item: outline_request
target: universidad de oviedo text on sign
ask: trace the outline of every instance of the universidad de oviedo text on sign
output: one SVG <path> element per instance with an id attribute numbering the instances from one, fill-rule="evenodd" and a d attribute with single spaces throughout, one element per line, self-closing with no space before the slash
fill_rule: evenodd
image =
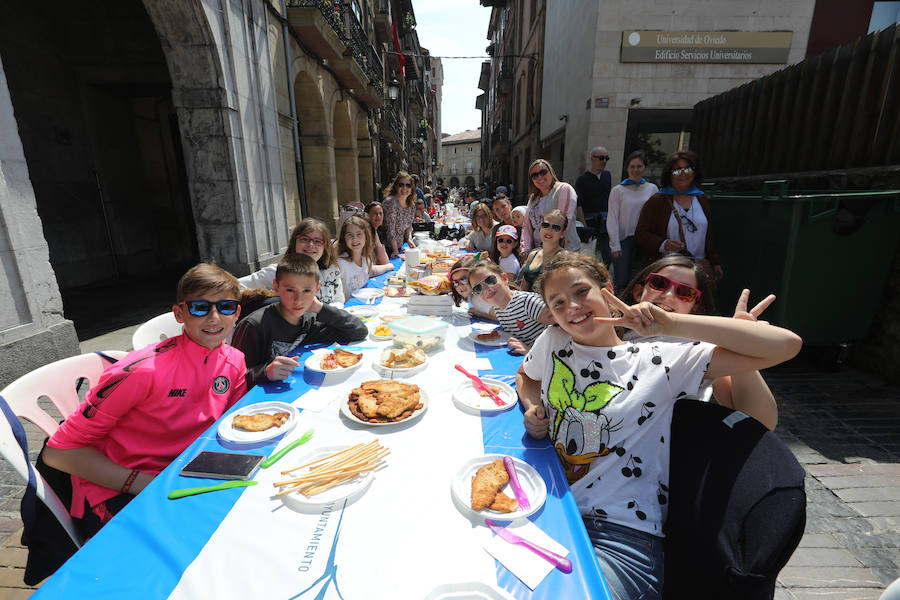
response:
<path id="1" fill-rule="evenodd" d="M 622 32 L 621 62 L 666 63 L 753 63 L 786 64 L 791 45 L 792 31 L 746 32 L 724 31 L 685 31 L 631 30 Z"/>

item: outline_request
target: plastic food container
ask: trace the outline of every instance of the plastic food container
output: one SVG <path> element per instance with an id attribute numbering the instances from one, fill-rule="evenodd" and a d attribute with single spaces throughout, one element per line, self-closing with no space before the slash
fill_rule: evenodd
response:
<path id="1" fill-rule="evenodd" d="M 447 334 L 448 324 L 443 321 L 422 316 L 415 316 L 392 322 L 390 327 L 394 345 L 399 348 L 409 345 L 419 347 L 427 351 L 432 348 L 443 346 Z"/>

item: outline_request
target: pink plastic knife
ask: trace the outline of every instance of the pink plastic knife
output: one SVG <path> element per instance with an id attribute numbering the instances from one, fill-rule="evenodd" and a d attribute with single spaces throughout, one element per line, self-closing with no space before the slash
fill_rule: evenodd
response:
<path id="1" fill-rule="evenodd" d="M 561 571 L 569 574 L 572 570 L 572 562 L 568 559 L 527 540 L 498 525 L 490 519 L 485 519 L 486 525 L 497 535 L 506 541 L 513 544 L 520 545 L 530 550 L 552 564 Z"/>
<path id="2" fill-rule="evenodd" d="M 461 365 L 457 364 L 455 368 L 462 373 L 471 379 L 476 390 L 487 393 L 497 406 L 504 406 L 507 404 L 478 377 L 467 372 Z"/>
<path id="3" fill-rule="evenodd" d="M 530 504 L 526 494 L 520 484 L 514 462 L 511 457 L 505 455 L 503 462 L 509 475 L 511 484 L 520 508 L 525 509 L 530 509 Z"/>

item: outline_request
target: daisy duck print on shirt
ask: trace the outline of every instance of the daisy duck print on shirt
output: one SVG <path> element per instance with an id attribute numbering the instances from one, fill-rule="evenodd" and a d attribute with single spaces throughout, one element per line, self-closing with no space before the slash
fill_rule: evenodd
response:
<path id="1" fill-rule="evenodd" d="M 605 519 L 660 536 L 668 497 L 669 447 L 668 439 L 674 402 L 682 396 L 696 394 L 715 347 L 701 342 L 626 344 L 610 347 L 578 345 L 561 327 L 549 327 L 538 339 L 522 365 L 527 376 L 541 382 L 542 400 L 549 423 L 549 436 L 561 461 L 581 514 Z"/>

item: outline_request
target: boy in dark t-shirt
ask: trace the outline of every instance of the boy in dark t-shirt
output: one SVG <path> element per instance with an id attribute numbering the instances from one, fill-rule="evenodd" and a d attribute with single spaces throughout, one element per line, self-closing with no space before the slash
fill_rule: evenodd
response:
<path id="1" fill-rule="evenodd" d="M 281 301 L 255 311 L 238 324 L 231 344 L 245 354 L 248 388 L 262 382 L 285 380 L 298 366 L 297 359 L 287 355 L 302 344 L 323 343 L 344 343 L 364 339 L 368 333 L 366 326 L 357 318 L 346 311 L 324 304 L 316 298 L 320 283 L 319 271 L 315 261 L 304 254 L 284 256 L 278 264 L 273 286 Z"/>

